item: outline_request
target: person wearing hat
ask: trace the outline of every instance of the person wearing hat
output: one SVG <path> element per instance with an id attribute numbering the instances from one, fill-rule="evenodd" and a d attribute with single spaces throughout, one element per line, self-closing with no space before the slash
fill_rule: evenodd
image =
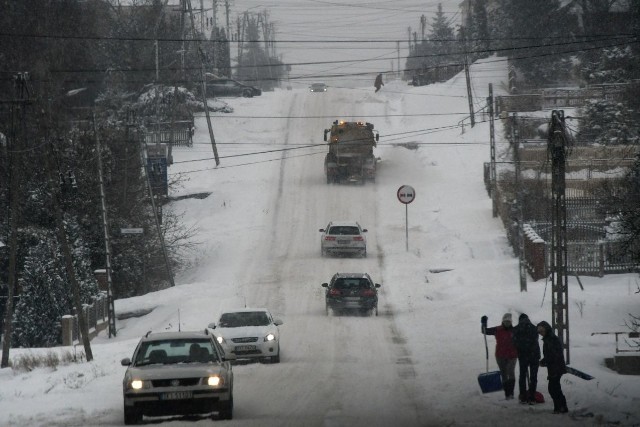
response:
<path id="1" fill-rule="evenodd" d="M 536 326 L 532 324 L 527 314 L 523 313 L 519 316 L 518 324 L 514 327 L 513 334 L 513 341 L 518 353 L 519 375 L 519 402 L 525 404 L 536 404 L 536 395 L 538 366 L 541 355 L 538 340 L 538 334 Z M 527 391 L 527 381 L 529 386 Z"/>
<path id="2" fill-rule="evenodd" d="M 537 330 L 543 341 L 543 357 L 538 364 L 543 367 L 547 367 L 548 375 L 548 391 L 554 403 L 554 414 L 568 413 L 566 398 L 563 394 L 560 381 L 563 374 L 567 373 L 562 344 L 561 340 L 553 331 L 551 326 L 547 321 L 543 321 L 537 324 Z"/>
<path id="3" fill-rule="evenodd" d="M 481 331 L 487 335 L 494 335 L 496 338 L 496 348 L 495 355 L 498 366 L 501 373 L 501 377 L 506 399 L 508 400 L 513 399 L 514 395 L 515 381 L 515 367 L 517 359 L 517 351 L 513 341 L 513 334 L 512 317 L 511 313 L 505 313 L 503 317 L 500 325 L 493 327 L 487 327 L 488 318 L 486 315 L 481 317 Z"/>

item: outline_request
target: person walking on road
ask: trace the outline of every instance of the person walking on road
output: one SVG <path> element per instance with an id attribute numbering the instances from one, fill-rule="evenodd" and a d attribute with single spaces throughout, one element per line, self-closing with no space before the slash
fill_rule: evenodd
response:
<path id="1" fill-rule="evenodd" d="M 526 314 L 522 313 L 519 317 L 518 324 L 514 327 L 513 334 L 513 341 L 517 351 L 519 368 L 519 402 L 525 404 L 536 404 L 535 398 L 537 385 L 538 366 L 541 355 L 538 340 L 538 334 L 536 326 L 533 325 Z M 527 381 L 529 387 L 527 388 Z"/>
<path id="2" fill-rule="evenodd" d="M 381 88 L 384 84 L 382 79 L 382 75 L 383 74 L 379 73 L 376 78 L 374 84 L 376 94 Z"/>
<path id="3" fill-rule="evenodd" d="M 514 395 L 515 381 L 515 367 L 517 359 L 517 351 L 513 341 L 512 314 L 506 313 L 503 317 L 500 325 L 493 327 L 487 327 L 488 318 L 486 315 L 481 317 L 481 326 L 483 334 L 496 336 L 496 347 L 495 356 L 501 375 L 506 400 L 513 399 Z"/>
<path id="4" fill-rule="evenodd" d="M 543 367 L 547 367 L 548 375 L 548 391 L 554 403 L 553 414 L 567 413 L 568 411 L 566 399 L 562 391 L 560 381 L 563 374 L 567 373 L 566 365 L 564 358 L 562 342 L 558 336 L 554 334 L 550 325 L 545 320 L 537 324 L 537 330 L 543 341 L 543 357 L 538 364 Z"/>

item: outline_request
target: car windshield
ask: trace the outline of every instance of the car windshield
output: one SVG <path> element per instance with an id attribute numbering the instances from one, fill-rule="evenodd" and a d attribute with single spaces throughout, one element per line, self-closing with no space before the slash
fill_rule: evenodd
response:
<path id="1" fill-rule="evenodd" d="M 333 285 L 334 288 L 342 290 L 357 290 L 366 289 L 371 287 L 369 281 L 363 278 L 338 278 Z"/>
<path id="2" fill-rule="evenodd" d="M 153 364 L 199 363 L 207 363 L 219 360 L 217 350 L 212 344 L 211 340 L 205 338 L 201 339 L 197 338 L 181 338 L 179 339 L 158 340 L 143 342 L 141 345 L 134 362 L 134 366 L 141 366 Z"/>
<path id="3" fill-rule="evenodd" d="M 322 89 L 326 86 L 322 83 L 314 83 L 316 84 L 312 84 L 312 88 L 317 89 Z"/>
<path id="4" fill-rule="evenodd" d="M 328 234 L 333 235 L 356 235 L 360 234 L 358 227 L 354 226 L 334 226 L 329 229 L 329 230 Z"/>
<path id="5" fill-rule="evenodd" d="M 220 327 L 228 327 L 226 328 L 235 327 L 258 326 L 266 326 L 270 324 L 269 318 L 264 311 L 255 311 L 251 312 L 243 312 L 225 313 L 220 317 L 219 324 Z"/>

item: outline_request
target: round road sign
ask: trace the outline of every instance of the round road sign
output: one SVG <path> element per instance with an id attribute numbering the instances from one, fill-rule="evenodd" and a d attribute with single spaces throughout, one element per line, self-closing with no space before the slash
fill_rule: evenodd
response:
<path id="1" fill-rule="evenodd" d="M 415 192 L 414 188 L 408 185 L 404 185 L 399 188 L 397 192 L 397 196 L 399 201 L 404 204 L 408 204 L 412 202 L 414 200 L 415 196 Z"/>

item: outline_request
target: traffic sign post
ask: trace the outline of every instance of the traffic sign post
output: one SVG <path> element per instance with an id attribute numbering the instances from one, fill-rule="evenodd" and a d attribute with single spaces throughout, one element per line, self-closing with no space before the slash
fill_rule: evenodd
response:
<path id="1" fill-rule="evenodd" d="M 405 227 L 406 247 L 406 251 L 410 250 L 409 249 L 408 244 L 408 204 L 412 202 L 415 198 L 415 192 L 414 188 L 408 185 L 403 185 L 398 189 L 397 193 L 397 197 L 399 201 L 405 205 Z"/>

